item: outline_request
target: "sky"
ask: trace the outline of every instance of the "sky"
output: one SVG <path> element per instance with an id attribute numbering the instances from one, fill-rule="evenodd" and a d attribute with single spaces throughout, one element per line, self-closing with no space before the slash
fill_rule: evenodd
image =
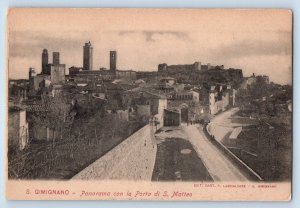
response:
<path id="1" fill-rule="evenodd" d="M 292 13 L 288 10 L 258 10 L 186 9 L 72 9 L 14 9 L 9 11 L 8 20 L 8 69 L 9 79 L 28 78 L 28 67 L 34 67 L 38 74 L 41 70 L 41 53 L 45 47 L 48 51 L 50 64 L 52 60 L 52 52 L 60 51 L 60 62 L 66 65 L 66 70 L 72 66 L 82 66 L 83 58 L 83 43 L 90 41 L 93 47 L 93 69 L 97 70 L 101 67 L 109 68 L 109 50 L 117 50 L 117 68 L 121 70 L 133 69 L 139 71 L 156 71 L 158 63 L 177 64 L 191 64 L 199 60 L 202 64 L 223 65 L 227 68 L 239 68 L 243 70 L 244 76 L 249 76 L 253 73 L 269 75 L 271 81 L 281 84 L 291 84 L 292 76 Z"/>

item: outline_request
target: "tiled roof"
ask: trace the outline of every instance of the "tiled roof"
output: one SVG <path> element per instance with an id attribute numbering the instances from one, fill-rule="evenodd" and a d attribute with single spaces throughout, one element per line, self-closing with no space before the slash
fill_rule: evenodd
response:
<path id="1" fill-rule="evenodd" d="M 168 109 L 163 109 L 170 112 L 179 113 L 180 113 L 180 110 L 177 108 L 166 108 Z"/>
<path id="2" fill-rule="evenodd" d="M 49 106 L 43 105 L 30 105 L 26 106 L 26 111 L 29 112 L 40 112 L 49 111 Z"/>
<path id="3" fill-rule="evenodd" d="M 158 99 L 166 99 L 166 96 L 164 94 L 160 94 L 154 90 L 152 89 L 142 87 L 138 87 L 130 90 L 125 91 L 124 93 L 130 94 L 131 93 L 136 93 L 140 92 L 145 93 L 149 95 L 150 95 L 150 97 Z"/>
<path id="4" fill-rule="evenodd" d="M 175 80 L 175 78 L 169 77 L 164 77 L 159 80 Z"/>
<path id="5" fill-rule="evenodd" d="M 118 84 L 108 83 L 106 83 L 105 86 L 106 89 L 111 90 L 123 90 L 122 86 Z"/>

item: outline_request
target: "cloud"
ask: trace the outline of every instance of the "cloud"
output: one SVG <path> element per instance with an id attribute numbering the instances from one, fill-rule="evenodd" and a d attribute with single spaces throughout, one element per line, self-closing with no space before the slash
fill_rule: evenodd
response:
<path id="1" fill-rule="evenodd" d="M 226 45 L 222 45 L 213 49 L 214 53 L 212 53 L 215 58 L 226 58 L 230 59 L 234 58 L 254 56 L 269 55 L 267 56 L 278 55 L 288 56 L 292 54 L 291 33 L 289 32 L 282 31 L 278 31 L 274 34 L 266 33 L 264 37 L 260 37 L 254 38 L 256 37 L 240 40 L 234 41 Z"/>
<path id="2" fill-rule="evenodd" d="M 9 48 L 10 57 L 15 58 L 21 58 L 25 57 L 30 58 L 35 57 L 37 53 L 41 53 L 42 49 L 45 48 L 55 51 L 60 51 L 61 47 L 68 51 L 80 48 L 83 44 L 82 38 L 83 36 L 76 32 L 74 32 L 76 35 L 69 34 L 49 35 L 47 33 L 38 31 L 15 31 L 11 33 Z"/>
<path id="3" fill-rule="evenodd" d="M 190 40 L 188 33 L 188 32 L 177 31 L 173 31 L 167 30 L 166 31 L 162 30 L 152 31 L 153 30 L 140 30 L 142 31 L 134 30 L 122 30 L 124 31 L 120 31 L 117 33 L 121 36 L 128 36 L 136 34 L 142 34 L 147 42 L 154 42 L 158 40 L 158 36 L 161 36 L 170 35 L 182 40 Z"/>
<path id="4" fill-rule="evenodd" d="M 82 66 L 82 47 L 85 42 L 90 40 L 94 49 L 94 69 L 101 67 L 109 68 L 109 50 L 116 50 L 118 53 L 118 68 L 150 71 L 157 69 L 157 64 L 165 62 L 169 64 L 189 64 L 199 60 L 204 64 L 208 62 L 217 65 L 224 65 L 227 67 L 242 68 L 245 75 L 251 74 L 254 72 L 258 74 L 264 73 L 269 74 L 272 80 L 282 83 L 290 80 L 290 70 L 287 70 L 291 63 L 291 33 L 284 31 L 250 31 L 209 33 L 201 31 L 161 30 L 106 30 L 104 31 L 96 30 L 88 32 L 74 30 L 64 31 L 54 31 L 50 33 L 43 31 L 12 31 L 9 40 L 10 53 L 9 70 L 10 77 L 19 78 L 23 78 L 27 76 L 28 67 L 34 67 L 38 73 L 41 67 L 41 53 L 44 48 L 48 48 L 49 58 L 49 62 L 51 62 L 52 52 L 57 51 L 61 52 L 60 59 L 61 63 L 66 64 L 66 68 L 73 66 Z M 281 72 L 273 73 L 275 69 Z"/>

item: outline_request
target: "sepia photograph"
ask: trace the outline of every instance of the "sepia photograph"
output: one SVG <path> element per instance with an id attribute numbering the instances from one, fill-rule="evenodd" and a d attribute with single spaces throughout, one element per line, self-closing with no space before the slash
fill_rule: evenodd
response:
<path id="1" fill-rule="evenodd" d="M 7 110 L 6 195 L 8 199 L 49 200 L 53 199 L 76 200 L 231 200 L 285 201 L 291 199 L 292 159 L 292 105 L 293 101 L 292 84 L 292 11 L 284 9 L 130 9 L 12 8 L 8 10 L 7 23 Z"/>

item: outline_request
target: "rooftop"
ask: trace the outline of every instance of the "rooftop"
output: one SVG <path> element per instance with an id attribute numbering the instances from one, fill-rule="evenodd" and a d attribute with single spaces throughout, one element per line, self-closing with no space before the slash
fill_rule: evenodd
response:
<path id="1" fill-rule="evenodd" d="M 167 97 L 165 95 L 161 94 L 160 93 L 155 91 L 156 90 L 150 90 L 149 88 L 141 87 L 138 87 L 134 88 L 130 90 L 125 91 L 124 93 L 131 94 L 129 93 L 133 93 L 135 94 L 139 92 L 145 93 L 149 95 L 150 97 L 158 99 L 166 99 Z"/>
<path id="2" fill-rule="evenodd" d="M 164 77 L 159 80 L 177 80 L 175 78 L 169 77 Z"/>

